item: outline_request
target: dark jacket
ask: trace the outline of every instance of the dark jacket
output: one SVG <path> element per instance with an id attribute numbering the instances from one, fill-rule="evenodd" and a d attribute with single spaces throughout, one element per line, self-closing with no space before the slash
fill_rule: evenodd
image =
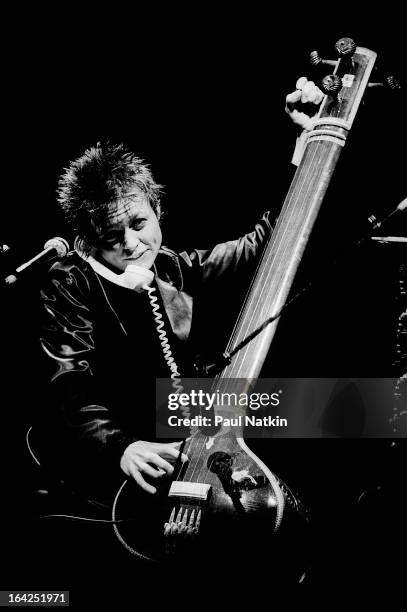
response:
<path id="1" fill-rule="evenodd" d="M 139 293 L 116 285 L 100 276 L 77 253 L 73 252 L 52 266 L 46 286 L 41 291 L 43 316 L 41 339 L 47 383 L 45 393 L 46 397 L 36 430 L 41 459 L 63 476 L 73 475 L 96 483 L 122 474 L 119 468 L 120 458 L 126 447 L 138 439 L 153 440 L 155 435 L 155 377 L 169 377 L 168 367 L 164 360 L 147 293 Z M 192 375 L 189 367 L 199 349 L 200 340 L 208 333 L 209 326 L 195 330 L 192 324 L 193 316 L 207 293 L 217 292 L 219 288 L 233 282 L 237 271 L 245 273 L 248 280 L 255 267 L 262 245 L 270 233 L 271 226 L 266 213 L 253 232 L 237 240 L 220 244 L 209 250 L 195 250 L 178 254 L 166 248 L 161 249 L 156 260 L 155 286 L 172 352 L 183 375 Z"/>

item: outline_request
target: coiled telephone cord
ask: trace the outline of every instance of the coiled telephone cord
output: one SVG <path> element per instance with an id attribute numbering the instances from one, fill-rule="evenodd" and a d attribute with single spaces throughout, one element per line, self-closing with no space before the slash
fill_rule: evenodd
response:
<path id="1" fill-rule="evenodd" d="M 156 292 L 156 288 L 148 285 L 144 285 L 144 289 L 147 291 L 150 302 L 159 339 L 162 349 L 164 358 L 171 373 L 170 377 L 172 380 L 172 387 L 176 393 L 181 393 L 185 390 L 182 385 L 179 370 L 172 353 L 166 332 L 164 327 L 164 323 L 157 297 L 154 293 Z M 187 414 L 184 413 L 184 416 L 189 416 L 189 410 Z"/>

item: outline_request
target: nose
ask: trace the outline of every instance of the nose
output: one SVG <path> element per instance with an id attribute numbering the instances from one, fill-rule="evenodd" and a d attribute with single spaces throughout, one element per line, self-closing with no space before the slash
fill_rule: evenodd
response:
<path id="1" fill-rule="evenodd" d="M 139 235 L 138 237 L 138 232 L 131 228 L 127 228 L 125 229 L 124 240 L 124 248 L 127 250 L 132 251 L 137 248 L 140 242 Z"/>

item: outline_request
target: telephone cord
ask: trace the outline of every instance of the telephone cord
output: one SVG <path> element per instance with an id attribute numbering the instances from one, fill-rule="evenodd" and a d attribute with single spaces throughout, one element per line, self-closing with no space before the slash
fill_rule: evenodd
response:
<path id="1" fill-rule="evenodd" d="M 164 321 L 160 309 L 157 296 L 153 294 L 155 293 L 157 288 L 144 285 L 144 289 L 147 291 L 150 302 L 159 339 L 162 349 L 164 358 L 171 373 L 170 377 L 172 380 L 172 386 L 175 392 L 179 394 L 184 391 L 178 367 L 173 356 L 166 332 L 164 326 Z M 189 411 L 187 412 L 183 411 L 185 416 L 189 416 Z"/>

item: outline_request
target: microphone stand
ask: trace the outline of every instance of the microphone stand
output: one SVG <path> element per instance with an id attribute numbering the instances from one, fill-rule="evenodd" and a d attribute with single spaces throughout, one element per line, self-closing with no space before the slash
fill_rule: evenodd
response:
<path id="1" fill-rule="evenodd" d="M 44 246 L 44 250 L 33 257 L 29 261 L 25 262 L 18 267 L 10 274 L 3 278 L 3 286 L 9 286 L 14 285 L 20 277 L 20 274 L 37 262 L 46 261 L 50 261 L 51 259 L 65 256 L 69 250 L 69 244 L 64 238 L 56 237 L 47 241 Z M 8 249 L 7 245 L 2 245 L 5 247 Z"/>

